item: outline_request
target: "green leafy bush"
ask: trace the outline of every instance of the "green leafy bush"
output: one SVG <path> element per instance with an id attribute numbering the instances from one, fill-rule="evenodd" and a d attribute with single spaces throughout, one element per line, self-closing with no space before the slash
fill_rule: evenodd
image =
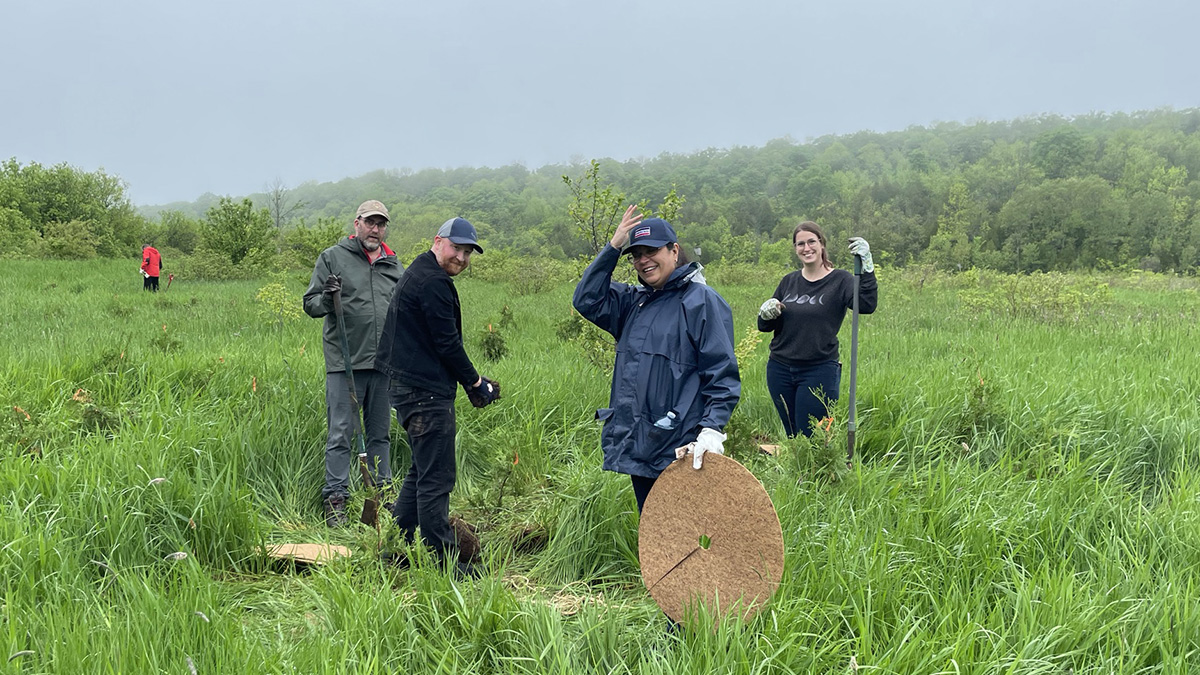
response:
<path id="1" fill-rule="evenodd" d="M 977 284 L 972 288 L 966 288 L 959 293 L 959 299 L 968 311 L 1005 318 L 1021 318 L 1052 322 L 1057 321 L 1078 321 L 1089 313 L 1102 308 L 1112 300 L 1112 293 L 1109 284 L 1053 272 L 1047 273 L 1036 272 L 1028 275 L 1008 275 L 980 270 L 972 270 L 962 276 L 967 281 L 974 279 Z"/>
<path id="2" fill-rule="evenodd" d="M 30 222 L 21 212 L 15 209 L 6 207 L 0 207 L 0 257 L 7 258 L 20 258 L 31 257 L 39 254 L 40 246 L 40 240 L 39 235 Z"/>
<path id="3" fill-rule="evenodd" d="M 75 220 L 64 223 L 48 223 L 44 230 L 41 249 L 43 257 L 57 259 L 76 259 L 83 260 L 96 258 L 98 254 L 95 235 L 89 222 Z"/>
<path id="4" fill-rule="evenodd" d="M 297 320 L 303 317 L 301 309 L 301 298 L 297 294 L 290 292 L 284 282 L 284 273 L 273 274 L 273 280 L 258 289 L 255 299 L 258 304 L 258 313 L 260 318 L 267 322 L 281 326 L 285 323 Z"/>
<path id="5" fill-rule="evenodd" d="M 615 344 L 610 335 L 585 319 L 572 309 L 569 315 L 555 323 L 555 334 L 560 341 L 571 343 L 581 350 L 588 361 L 597 367 L 610 373 L 615 365 Z"/>
<path id="6" fill-rule="evenodd" d="M 221 198 L 219 204 L 209 209 L 201 231 L 203 247 L 222 255 L 235 265 L 252 255 L 254 251 L 267 249 L 275 232 L 268 209 L 255 210 L 250 199 L 244 199 L 239 203 L 227 198 Z"/>
<path id="7" fill-rule="evenodd" d="M 494 362 L 499 361 L 507 355 L 508 351 L 505 339 L 501 332 L 494 327 L 493 324 L 488 324 L 487 328 L 481 332 L 480 345 L 485 358 L 489 361 Z"/>
<path id="8" fill-rule="evenodd" d="M 320 218 L 315 226 L 309 227 L 302 221 L 298 226 L 282 233 L 282 245 L 285 267 L 311 270 L 321 252 L 337 243 L 346 233 L 346 227 L 342 222 L 334 218 Z"/>
<path id="9" fill-rule="evenodd" d="M 186 279 L 212 281 L 247 280 L 260 278 L 279 268 L 278 257 L 273 251 L 257 249 L 251 252 L 238 264 L 234 264 L 222 253 L 201 247 L 194 255 L 181 257 L 177 267 L 172 269 L 179 269 L 179 276 Z"/>
<path id="10" fill-rule="evenodd" d="M 506 251 L 492 250 L 485 256 L 473 256 L 470 269 L 472 276 L 494 283 L 507 283 L 516 295 L 523 296 L 541 293 L 556 287 L 571 278 L 571 266 L 565 262 L 546 258 L 533 258 L 514 255 Z"/>

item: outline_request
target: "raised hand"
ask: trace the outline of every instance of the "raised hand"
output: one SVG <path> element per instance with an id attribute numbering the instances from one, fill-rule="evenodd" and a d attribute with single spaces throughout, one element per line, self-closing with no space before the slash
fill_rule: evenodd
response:
<path id="1" fill-rule="evenodd" d="M 860 237 L 852 237 L 850 241 L 849 249 L 851 253 L 859 257 L 862 261 L 862 268 L 864 272 L 873 272 L 874 268 L 872 257 L 868 242 L 864 239 Z"/>
<path id="2" fill-rule="evenodd" d="M 635 227 L 640 224 L 644 216 L 638 209 L 637 205 L 630 205 L 624 214 L 620 223 L 614 233 L 611 241 L 611 245 L 618 250 L 621 250 L 629 240 L 630 234 Z"/>

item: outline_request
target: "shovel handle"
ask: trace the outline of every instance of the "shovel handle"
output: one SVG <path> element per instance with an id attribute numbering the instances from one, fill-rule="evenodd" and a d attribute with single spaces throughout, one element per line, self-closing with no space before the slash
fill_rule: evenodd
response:
<path id="1" fill-rule="evenodd" d="M 855 454 L 856 414 L 857 361 L 860 283 L 862 271 L 862 258 L 855 254 L 854 259 L 853 293 L 852 300 L 852 315 L 850 377 L 848 396 L 848 414 L 847 447 L 848 459 L 852 461 Z"/>
<path id="2" fill-rule="evenodd" d="M 369 470 L 366 453 L 360 453 L 358 456 L 359 465 L 362 479 L 365 486 L 372 489 L 376 487 Z"/>

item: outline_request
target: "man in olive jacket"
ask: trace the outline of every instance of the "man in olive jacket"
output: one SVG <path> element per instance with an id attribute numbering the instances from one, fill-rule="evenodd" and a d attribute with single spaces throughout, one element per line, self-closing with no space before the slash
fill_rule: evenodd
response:
<path id="1" fill-rule="evenodd" d="M 361 405 L 368 461 L 377 485 L 389 485 L 392 479 L 390 463 L 388 377 L 374 369 L 376 354 L 392 294 L 405 269 L 384 241 L 389 220 L 387 208 L 380 201 L 368 200 L 358 207 L 354 223 L 355 233 L 320 253 L 303 301 L 304 312 L 315 318 L 324 317 L 323 347 L 326 370 L 326 392 L 328 435 L 325 454 L 325 485 L 322 491 L 327 525 L 334 527 L 345 526 L 350 471 L 355 460 L 352 442 L 356 428 L 354 407 L 350 398 L 336 317 L 333 310 L 332 293 L 340 291 L 357 397 Z"/>

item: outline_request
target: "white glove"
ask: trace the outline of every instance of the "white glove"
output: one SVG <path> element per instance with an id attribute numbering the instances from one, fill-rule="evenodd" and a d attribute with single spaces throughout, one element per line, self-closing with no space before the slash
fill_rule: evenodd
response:
<path id="1" fill-rule="evenodd" d="M 723 455 L 723 443 L 726 439 L 727 435 L 710 428 L 702 428 L 696 441 L 675 449 L 677 459 L 681 458 L 688 454 L 693 454 L 693 469 L 698 470 L 702 467 L 703 456 L 706 452 Z"/>
<path id="2" fill-rule="evenodd" d="M 862 270 L 869 273 L 873 272 L 874 267 L 868 242 L 864 239 L 860 237 L 852 237 L 850 241 L 849 249 L 851 253 L 861 258 L 862 262 Z"/>
<path id="3" fill-rule="evenodd" d="M 144 269 L 139 269 L 140 274 L 145 278 L 148 278 L 149 276 L 148 272 Z"/>
<path id="4" fill-rule="evenodd" d="M 758 316 L 764 320 L 772 320 L 779 317 L 783 308 L 782 302 L 777 299 L 772 297 L 767 300 L 761 305 Z"/>

